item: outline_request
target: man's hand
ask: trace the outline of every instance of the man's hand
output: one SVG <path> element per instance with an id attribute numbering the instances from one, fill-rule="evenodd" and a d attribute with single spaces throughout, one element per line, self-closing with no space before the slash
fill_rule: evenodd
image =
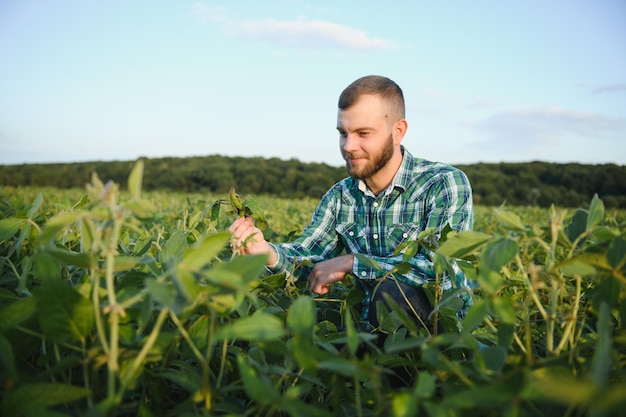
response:
<path id="1" fill-rule="evenodd" d="M 268 259 L 267 264 L 270 265 L 276 262 L 277 258 L 277 254 L 265 239 L 261 230 L 255 227 L 253 218 L 248 217 L 241 217 L 235 220 L 228 230 L 231 234 L 231 246 L 233 250 L 242 253 L 252 255 L 259 255 L 263 254 L 268 255 Z"/>
<path id="2" fill-rule="evenodd" d="M 309 289 L 313 292 L 320 295 L 328 293 L 330 289 L 330 285 L 344 279 L 346 275 L 352 271 L 354 260 L 353 255 L 345 255 L 318 263 L 314 267 L 308 278 Z"/>

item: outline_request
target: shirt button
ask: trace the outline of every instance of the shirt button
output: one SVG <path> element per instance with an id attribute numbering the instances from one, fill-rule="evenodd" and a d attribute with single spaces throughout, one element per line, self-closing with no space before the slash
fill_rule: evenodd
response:
<path id="1" fill-rule="evenodd" d="M 378 202 L 374 202 L 373 205 L 374 207 L 378 207 L 379 205 L 379 203 Z"/>
<path id="2" fill-rule="evenodd" d="M 352 231 L 350 231 L 349 234 L 349 236 L 354 236 L 354 232 Z"/>
<path id="3" fill-rule="evenodd" d="M 367 277 L 367 272 L 366 271 L 362 271 L 361 274 L 361 276 L 365 277 L 366 275 Z"/>
<path id="4" fill-rule="evenodd" d="M 406 238 L 408 237 L 408 234 L 407 233 L 403 233 L 403 237 Z"/>
<path id="5" fill-rule="evenodd" d="M 378 239 L 378 234 L 373 234 L 373 238 L 376 239 Z"/>

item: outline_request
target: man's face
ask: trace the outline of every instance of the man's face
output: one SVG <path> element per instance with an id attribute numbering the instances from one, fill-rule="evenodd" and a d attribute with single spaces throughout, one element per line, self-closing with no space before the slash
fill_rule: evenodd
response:
<path id="1" fill-rule="evenodd" d="M 340 149 L 343 157 L 346 161 L 346 168 L 349 175 L 358 179 L 365 180 L 371 177 L 381 170 L 387 164 L 394 154 L 395 148 L 392 132 L 389 109 L 379 97 L 371 95 L 364 95 L 353 105 L 347 109 L 338 111 L 337 129 L 340 135 Z"/>

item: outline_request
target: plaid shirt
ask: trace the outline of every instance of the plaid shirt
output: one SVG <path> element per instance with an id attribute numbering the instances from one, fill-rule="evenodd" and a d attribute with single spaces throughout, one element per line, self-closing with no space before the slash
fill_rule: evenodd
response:
<path id="1" fill-rule="evenodd" d="M 333 258 L 343 254 L 363 254 L 376 261 L 384 271 L 389 271 L 405 260 L 402 254 L 394 255 L 396 248 L 403 242 L 417 240 L 420 232 L 430 228 L 442 229 L 449 223 L 454 231 L 471 230 L 473 223 L 473 207 L 471 187 L 465 174 L 455 167 L 414 157 L 403 147 L 403 160 L 392 182 L 387 189 L 375 196 L 362 181 L 349 177 L 337 183 L 323 196 L 312 218 L 312 222 L 294 242 L 273 245 L 278 255 L 277 262 L 267 268 L 273 273 L 294 271 L 294 266 L 306 261 L 315 263 Z M 412 269 L 406 274 L 395 274 L 397 279 L 411 285 L 420 286 L 429 281 L 434 282 L 435 276 L 433 263 L 428 253 L 420 247 L 420 251 L 408 261 Z M 361 262 L 355 256 L 352 274 L 361 279 L 368 299 L 374 282 L 384 274 Z M 468 286 L 466 277 L 454 263 L 456 280 L 455 286 Z M 444 291 L 454 288 L 450 278 L 447 274 L 439 279 Z M 296 275 L 305 278 L 311 270 L 311 265 L 296 269 Z"/>

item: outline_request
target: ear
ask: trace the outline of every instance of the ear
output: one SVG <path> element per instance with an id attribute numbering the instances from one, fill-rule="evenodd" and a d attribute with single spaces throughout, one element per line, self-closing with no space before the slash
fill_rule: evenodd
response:
<path id="1" fill-rule="evenodd" d="M 408 128 L 408 124 L 406 120 L 404 119 L 399 119 L 394 125 L 392 129 L 392 135 L 394 143 L 394 144 L 399 145 L 406 133 Z"/>

